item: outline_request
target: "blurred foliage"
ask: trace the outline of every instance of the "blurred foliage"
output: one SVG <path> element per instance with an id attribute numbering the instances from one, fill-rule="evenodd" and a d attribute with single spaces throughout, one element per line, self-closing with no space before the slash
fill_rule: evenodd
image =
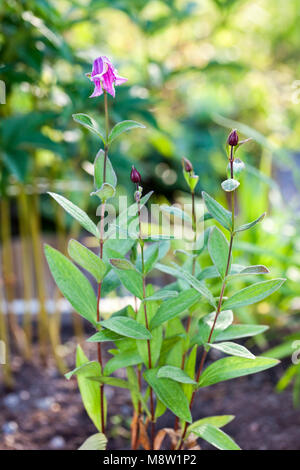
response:
<path id="1" fill-rule="evenodd" d="M 216 182 L 224 179 L 226 160 L 224 142 L 231 123 L 221 116 L 246 124 L 240 130 L 256 139 L 241 152 L 248 169 L 241 193 L 241 204 L 250 220 L 255 218 L 268 206 L 270 216 L 264 221 L 262 234 L 255 229 L 240 236 L 240 245 L 246 247 L 252 264 L 270 261 L 276 274 L 286 274 L 290 282 L 279 292 L 283 303 L 277 308 L 289 309 L 298 295 L 300 269 L 297 209 L 297 190 L 287 170 L 296 175 L 296 159 L 300 141 L 299 114 L 300 67 L 298 59 L 298 35 L 300 0 L 285 2 L 270 0 L 176 0 L 158 1 L 122 0 L 2 0 L 0 7 L 0 78 L 6 84 L 6 105 L 0 105 L 0 146 L 2 194 L 12 181 L 31 183 L 37 178 L 75 181 L 90 177 L 82 171 L 94 158 L 100 143 L 71 120 L 72 113 L 85 112 L 103 122 L 103 99 L 88 99 L 93 87 L 84 74 L 91 70 L 92 59 L 101 54 L 107 54 L 117 66 L 121 75 L 128 77 L 127 84 L 117 88 L 116 100 L 109 99 L 113 123 L 123 119 L 135 119 L 147 125 L 147 132 L 135 131 L 113 146 L 111 156 L 124 192 L 128 184 L 129 169 L 134 162 L 142 174 L 145 187 L 154 189 L 159 201 L 178 199 L 186 189 L 182 175 L 180 160 L 183 154 L 191 160 L 201 181 L 197 188 L 198 196 L 203 188 L 212 194 L 216 194 Z M 52 211 L 49 199 L 42 201 L 43 216 L 51 217 Z M 248 197 L 250 185 L 257 185 L 255 201 Z M 262 312 L 272 318 L 276 316 L 276 310 Z M 274 180 L 283 188 L 284 201 Z M 262 248 L 260 252 L 253 247 L 257 241 Z"/>

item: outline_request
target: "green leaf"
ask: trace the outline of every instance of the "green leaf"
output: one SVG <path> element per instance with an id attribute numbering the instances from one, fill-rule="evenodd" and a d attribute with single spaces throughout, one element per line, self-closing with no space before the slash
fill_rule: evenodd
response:
<path id="1" fill-rule="evenodd" d="M 151 363 L 152 367 L 155 367 L 157 361 L 160 356 L 163 339 L 163 330 L 162 326 L 151 331 L 152 338 L 150 342 L 151 358 Z M 139 308 L 137 315 L 137 321 L 142 325 L 146 325 L 144 308 L 146 308 L 148 324 L 150 324 L 157 311 L 158 307 L 158 302 L 152 301 L 147 301 L 146 303 L 142 303 Z M 148 347 L 147 341 L 138 341 L 137 346 L 139 353 L 143 360 L 143 361 L 147 368 L 149 368 L 149 364 Z M 153 286 L 150 283 L 146 288 L 146 295 L 150 295 L 153 294 L 154 290 Z"/>
<path id="2" fill-rule="evenodd" d="M 226 341 L 239 338 L 250 337 L 260 334 L 267 330 L 270 327 L 263 325 L 249 325 L 241 324 L 243 325 L 236 324 L 238 325 L 231 325 L 225 330 L 217 333 L 216 338 L 215 336 L 215 341 Z"/>
<path id="3" fill-rule="evenodd" d="M 96 121 L 92 118 L 86 114 L 82 113 L 76 113 L 78 114 L 73 114 L 72 117 L 74 121 L 80 124 L 99 137 L 100 137 L 105 146 L 105 141 L 102 130 L 99 127 Z"/>
<path id="4" fill-rule="evenodd" d="M 195 338 L 193 338 L 193 343 L 201 344 L 205 344 L 208 340 L 209 336 L 215 320 L 216 312 L 213 312 L 203 317 L 199 321 L 199 329 L 197 334 Z M 229 327 L 233 321 L 233 312 L 230 310 L 225 310 L 220 312 L 216 321 L 213 334 L 211 340 L 212 343 L 220 331 L 222 331 Z"/>
<path id="5" fill-rule="evenodd" d="M 96 326 L 97 308 L 97 300 L 92 287 L 90 283 L 78 268 L 68 259 L 58 251 L 48 245 L 45 245 L 44 250 L 49 267 L 53 277 L 58 287 L 64 296 L 78 313 Z"/>
<path id="6" fill-rule="evenodd" d="M 104 183 L 109 183 L 114 189 L 117 184 L 117 177 L 110 160 L 108 156 L 106 158 L 106 169 L 105 182 L 103 178 L 104 174 L 104 170 L 105 152 L 101 149 L 97 154 L 94 163 L 94 184 L 96 189 L 100 189 Z"/>
<path id="7" fill-rule="evenodd" d="M 237 189 L 237 187 L 241 184 L 236 180 L 231 178 L 222 182 L 221 185 L 222 189 L 227 192 L 231 192 Z"/>
<path id="8" fill-rule="evenodd" d="M 136 128 L 145 128 L 146 126 L 135 121 L 131 120 L 125 120 L 123 121 L 118 123 L 114 126 L 109 135 L 108 144 L 111 144 L 118 136 L 127 131 Z"/>
<path id="9" fill-rule="evenodd" d="M 224 381 L 259 372 L 273 367 L 279 363 L 277 360 L 264 357 L 257 357 L 254 359 L 250 359 L 235 357 L 226 357 L 215 362 L 206 368 L 202 374 L 199 381 L 199 387 L 205 387 Z"/>
<path id="10" fill-rule="evenodd" d="M 244 171 L 245 170 L 245 166 L 244 162 L 237 158 L 235 158 L 233 164 L 233 172 L 234 178 L 239 179 L 239 178 Z M 228 176 L 230 177 L 231 172 L 230 163 L 228 163 L 227 170 Z"/>
<path id="11" fill-rule="evenodd" d="M 94 370 L 95 372 L 95 365 L 97 365 L 97 362 L 95 361 L 87 361 L 89 362 L 85 362 L 81 365 L 77 367 L 71 371 L 65 374 L 66 379 L 69 380 L 75 375 L 78 375 L 83 372 L 87 375 L 88 370 L 91 374 Z"/>
<path id="12" fill-rule="evenodd" d="M 174 266 L 176 266 L 176 276 L 184 280 L 205 297 L 208 302 L 215 308 L 216 304 L 214 297 L 206 286 L 194 276 L 184 269 L 173 263 Z"/>
<path id="13" fill-rule="evenodd" d="M 192 224 L 192 220 L 190 216 L 188 214 L 178 207 L 174 206 L 160 205 L 159 207 L 161 211 L 165 212 L 166 213 L 174 215 L 176 217 L 186 221 Z"/>
<path id="14" fill-rule="evenodd" d="M 205 192 L 201 192 L 208 211 L 214 219 L 218 221 L 223 227 L 230 231 L 232 227 L 232 216 L 230 212 L 228 211 L 221 205 Z"/>
<path id="15" fill-rule="evenodd" d="M 89 342 L 105 342 L 114 341 L 112 342 L 118 341 L 124 339 L 124 336 L 122 336 L 110 330 L 106 330 L 104 329 L 96 333 L 86 340 Z"/>
<path id="16" fill-rule="evenodd" d="M 73 239 L 71 239 L 68 244 L 68 252 L 70 257 L 79 265 L 90 273 L 97 281 L 99 284 L 103 279 L 106 272 L 106 267 L 103 261 L 95 254 L 93 252 L 77 241 Z"/>
<path id="17" fill-rule="evenodd" d="M 247 230 L 253 227 L 258 223 L 265 217 L 266 213 L 265 211 L 262 215 L 255 220 L 249 223 L 245 224 L 241 226 L 236 229 L 235 228 L 235 232 L 239 232 Z"/>
<path id="18" fill-rule="evenodd" d="M 92 375 L 95 376 L 100 376 L 101 374 L 100 364 L 98 362 L 94 362 L 92 368 L 90 366 L 83 370 L 79 373 L 77 375 L 78 384 L 83 403 L 88 415 L 95 425 L 98 430 L 102 432 L 101 425 L 101 417 L 100 394 L 100 389 L 99 385 L 95 382 L 90 381 L 87 377 Z M 89 362 L 83 351 L 78 344 L 76 354 L 76 367 L 78 368 Z M 106 409 L 106 399 L 105 401 L 105 411 Z M 106 410 L 105 413 L 106 416 Z"/>
<path id="19" fill-rule="evenodd" d="M 200 419 L 192 423 L 192 424 L 188 426 L 186 435 L 188 436 L 192 431 L 193 433 L 193 429 L 203 425 L 210 424 L 218 428 L 222 428 L 223 427 L 232 421 L 235 417 L 236 416 L 230 415 L 221 415 L 217 416 L 214 416 Z"/>
<path id="20" fill-rule="evenodd" d="M 187 358 L 184 369 L 186 374 L 193 380 L 195 376 L 196 365 L 197 355 L 198 346 L 196 344 L 192 349 Z M 195 387 L 191 384 L 183 384 L 182 388 L 185 395 L 190 403 L 191 398 L 194 390 L 195 390 Z"/>
<path id="21" fill-rule="evenodd" d="M 178 296 L 178 292 L 174 290 L 162 290 L 164 289 L 157 291 L 152 295 L 146 298 L 145 300 L 165 300 L 171 298 L 177 297 Z"/>
<path id="22" fill-rule="evenodd" d="M 133 264 L 129 261 L 126 259 L 113 258 L 109 260 L 111 265 L 116 268 L 122 270 L 128 270 L 137 271 Z"/>
<path id="23" fill-rule="evenodd" d="M 169 320 L 174 318 L 189 308 L 199 300 L 201 296 L 195 289 L 189 289 L 182 292 L 175 297 L 165 301 L 161 304 L 158 310 L 150 324 L 150 330 L 156 328 L 165 322 Z"/>
<path id="24" fill-rule="evenodd" d="M 262 300 L 267 297 L 280 288 L 285 281 L 285 279 L 279 279 L 275 279 L 261 282 L 254 284 L 241 290 L 229 298 L 224 301 L 222 308 L 227 309 L 231 309 L 253 304 Z"/>
<path id="25" fill-rule="evenodd" d="M 64 209 L 68 213 L 80 223 L 82 227 L 83 227 L 89 232 L 93 234 L 96 238 L 100 239 L 100 235 L 99 231 L 97 227 L 84 211 L 67 199 L 59 194 L 48 192 L 48 194 L 56 200 Z"/>
<path id="26" fill-rule="evenodd" d="M 157 378 L 157 369 L 150 369 L 146 371 L 145 370 L 144 375 L 145 379 L 152 389 L 153 389 L 159 400 L 177 416 L 181 419 L 185 421 L 190 423 L 192 420 L 191 414 L 189 408 L 189 404 L 184 394 L 180 385 L 172 380 L 164 378 Z"/>
<path id="27" fill-rule="evenodd" d="M 229 280 L 237 278 L 242 276 L 255 275 L 267 274 L 271 272 L 269 270 L 266 266 L 262 265 L 252 265 L 254 266 L 250 266 L 243 268 L 238 272 L 237 273 L 228 275 L 227 279 Z"/>
<path id="28" fill-rule="evenodd" d="M 89 450 L 87 451 L 96 450 L 101 451 L 106 449 L 107 441 L 107 440 L 106 436 L 102 433 L 98 433 L 93 435 L 86 439 L 82 445 L 77 449 L 80 450 Z"/>
<path id="29" fill-rule="evenodd" d="M 151 333 L 142 325 L 133 319 L 126 317 L 112 317 L 99 323 L 102 325 L 102 326 L 120 335 L 136 339 L 151 339 Z"/>
<path id="30" fill-rule="evenodd" d="M 159 256 L 159 244 L 151 244 L 145 251 L 145 253 L 144 274 L 146 274 L 150 272 L 153 268 Z"/>
<path id="31" fill-rule="evenodd" d="M 115 188 L 111 185 L 107 183 L 103 183 L 103 184 L 100 189 L 99 189 L 95 191 L 90 194 L 92 196 L 96 196 L 103 202 L 105 202 L 109 199 L 114 197 L 115 193 Z"/>
<path id="32" fill-rule="evenodd" d="M 121 282 L 127 290 L 140 299 L 143 299 L 143 282 L 141 273 L 134 269 L 129 269 L 123 270 L 125 269 L 119 269 L 114 266 L 113 267 L 119 278 Z"/>
<path id="33" fill-rule="evenodd" d="M 125 380 L 119 378 L 113 377 L 100 376 L 94 377 L 90 376 L 92 377 L 88 377 L 88 379 L 99 383 L 117 387 L 120 388 L 131 389 L 132 387 L 130 383 Z"/>
<path id="34" fill-rule="evenodd" d="M 198 384 L 192 379 L 191 379 L 187 373 L 181 369 L 177 367 L 167 365 L 162 367 L 158 370 L 157 377 L 160 378 L 168 378 L 180 383 L 191 384 Z"/>
<path id="35" fill-rule="evenodd" d="M 255 357 L 248 349 L 241 345 L 231 342 L 219 342 L 221 343 L 213 344 L 208 344 L 209 346 L 213 348 L 221 351 L 225 353 L 226 354 L 233 356 L 243 357 L 251 359 L 255 359 Z"/>
<path id="36" fill-rule="evenodd" d="M 123 352 L 118 354 L 107 362 L 104 368 L 104 375 L 108 376 L 110 375 L 117 370 L 121 368 L 124 368 L 142 363 L 142 360 L 139 354 L 136 350 L 131 350 L 127 351 L 123 351 Z"/>
<path id="37" fill-rule="evenodd" d="M 239 446 L 234 442 L 232 438 L 228 436 L 228 435 L 218 428 L 210 424 L 205 424 L 193 429 L 193 433 L 200 437 L 211 444 L 215 447 L 220 450 L 241 450 Z"/>
<path id="38" fill-rule="evenodd" d="M 210 256 L 220 275 L 223 280 L 225 278 L 228 260 L 229 250 L 229 246 L 227 241 L 225 237 L 221 231 L 216 227 L 214 227 L 210 234 L 208 244 L 208 249 Z"/>

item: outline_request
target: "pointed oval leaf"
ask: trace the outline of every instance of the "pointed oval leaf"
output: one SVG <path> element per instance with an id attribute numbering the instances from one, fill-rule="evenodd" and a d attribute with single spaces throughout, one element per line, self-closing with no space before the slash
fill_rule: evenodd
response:
<path id="1" fill-rule="evenodd" d="M 118 341 L 124 339 L 124 336 L 122 336 L 118 334 L 113 331 L 107 329 L 107 330 L 104 329 L 96 333 L 86 340 L 89 342 L 103 342 L 114 341 L 112 342 Z"/>
<path id="2" fill-rule="evenodd" d="M 200 437 L 211 444 L 215 447 L 220 450 L 241 450 L 239 446 L 234 442 L 232 438 L 228 436 L 228 435 L 218 428 L 210 424 L 205 424 L 193 429 L 193 433 Z"/>
<path id="3" fill-rule="evenodd" d="M 100 376 L 101 374 L 100 364 L 97 362 L 92 363 L 94 368 L 88 367 L 80 372 L 77 376 L 78 385 L 83 403 L 87 413 L 99 431 L 102 431 L 101 426 L 101 417 L 100 394 L 100 389 L 99 384 L 88 379 L 88 376 Z M 76 368 L 78 368 L 89 362 L 81 347 L 78 344 L 76 352 Z M 104 395 L 104 406 L 105 418 L 106 416 L 106 400 Z"/>
<path id="4" fill-rule="evenodd" d="M 233 356 L 243 357 L 251 359 L 255 359 L 255 355 L 252 354 L 248 349 L 241 345 L 231 342 L 219 342 L 221 343 L 213 344 L 208 344 L 208 346 L 221 351 L 225 353 L 226 354 Z"/>
<path id="5" fill-rule="evenodd" d="M 160 378 L 168 378 L 180 383 L 191 384 L 197 384 L 194 380 L 190 378 L 188 374 L 183 370 L 177 367 L 167 365 L 162 367 L 158 370 L 157 377 Z"/>
<path id="6" fill-rule="evenodd" d="M 231 274 L 227 277 L 228 281 L 230 279 L 234 279 L 242 276 L 255 275 L 267 274 L 271 272 L 269 270 L 266 266 L 262 265 L 252 265 L 254 266 L 250 266 L 242 268 L 239 272 L 232 274 Z"/>
<path id="7" fill-rule="evenodd" d="M 174 216 L 186 221 L 192 224 L 192 220 L 190 216 L 180 208 L 176 206 L 174 206 L 160 205 L 159 207 L 161 211 L 165 212 L 166 213 L 174 215 Z"/>
<path id="8" fill-rule="evenodd" d="M 217 333 L 216 338 L 215 336 L 215 341 L 227 341 L 229 340 L 250 337 L 260 334 L 267 330 L 270 327 L 263 325 L 253 325 L 238 324 L 229 326 L 226 330 Z"/>
<path id="9" fill-rule="evenodd" d="M 80 270 L 67 258 L 58 251 L 48 245 L 45 245 L 45 253 L 48 264 L 53 277 L 58 287 L 64 296 L 71 304 L 78 313 L 96 326 L 97 306 L 97 300 L 92 286 Z"/>
<path id="10" fill-rule="evenodd" d="M 235 417 L 234 415 L 220 415 L 218 416 L 213 416 L 200 419 L 192 423 L 192 424 L 188 426 L 187 431 L 187 437 L 192 431 L 193 433 L 193 429 L 203 425 L 210 424 L 218 428 L 222 428 L 223 427 L 232 421 Z"/>
<path id="11" fill-rule="evenodd" d="M 165 301 L 159 307 L 157 312 L 152 320 L 150 324 L 150 328 L 152 329 L 156 328 L 165 322 L 176 317 L 194 304 L 200 299 L 201 295 L 194 289 L 189 289 L 182 292 L 175 297 Z"/>
<path id="12" fill-rule="evenodd" d="M 267 297 L 280 288 L 285 281 L 285 279 L 278 278 L 280 279 L 275 279 L 261 282 L 257 283 L 243 289 L 224 301 L 222 308 L 226 309 L 230 309 L 244 306 L 253 304 L 262 300 Z"/>
<path id="13" fill-rule="evenodd" d="M 208 340 L 209 336 L 215 320 L 216 312 L 212 312 L 199 320 L 199 327 L 197 335 L 193 339 L 193 343 L 200 344 L 198 345 L 205 344 Z M 222 331 L 229 327 L 233 321 L 233 312 L 230 310 L 226 310 L 220 312 L 216 321 L 213 334 L 211 338 L 211 342 L 213 342 L 220 331 Z"/>
<path id="14" fill-rule="evenodd" d="M 90 272 L 99 284 L 103 279 L 106 272 L 106 267 L 103 261 L 94 253 L 76 240 L 71 239 L 68 244 L 68 254 L 76 263 L 89 272 Z"/>
<path id="15" fill-rule="evenodd" d="M 265 211 L 262 215 L 255 220 L 249 223 L 243 225 L 236 229 L 235 232 L 239 232 L 247 230 L 253 227 L 258 223 L 265 217 L 266 213 Z"/>
<path id="16" fill-rule="evenodd" d="M 270 358 L 262 357 L 256 357 L 255 359 L 251 359 L 236 357 L 226 357 L 215 362 L 206 368 L 202 374 L 199 381 L 199 387 L 206 387 L 220 382 L 255 373 L 268 369 L 277 365 L 279 361 Z"/>
<path id="17" fill-rule="evenodd" d="M 105 152 L 101 149 L 97 154 L 94 163 L 94 183 L 96 190 L 100 189 L 104 183 L 109 183 L 114 189 L 117 184 L 117 177 L 110 160 L 108 156 L 106 158 L 106 167 L 105 182 L 103 178 L 104 174 L 104 170 Z"/>
<path id="18" fill-rule="evenodd" d="M 113 267 L 119 278 L 121 282 L 127 290 L 140 299 L 143 299 L 144 296 L 143 291 L 143 282 L 141 273 L 140 273 L 136 270 L 128 270 L 120 269 Z"/>
<path id="19" fill-rule="evenodd" d="M 214 219 L 218 221 L 223 227 L 230 231 L 232 227 L 232 216 L 230 212 L 228 211 L 221 205 L 205 192 L 201 192 L 208 211 Z"/>
<path id="20" fill-rule="evenodd" d="M 178 296 L 178 292 L 174 290 L 161 290 L 154 293 L 154 294 L 146 298 L 145 300 L 166 300 L 170 298 L 173 298 Z"/>
<path id="21" fill-rule="evenodd" d="M 64 197 L 56 193 L 48 192 L 48 194 L 56 200 L 64 209 L 67 212 L 74 218 L 88 231 L 93 234 L 96 238 L 100 239 L 100 234 L 97 227 L 84 211 L 70 201 Z"/>
<path id="22" fill-rule="evenodd" d="M 125 120 L 123 121 L 118 123 L 114 126 L 109 135 L 108 143 L 110 144 L 120 135 L 125 132 L 135 128 L 145 128 L 146 126 L 142 124 L 132 120 Z"/>
<path id="23" fill-rule="evenodd" d="M 139 354 L 137 350 L 127 350 L 129 351 L 124 351 L 118 354 L 107 362 L 104 368 L 104 375 L 108 376 L 110 375 L 117 370 L 121 368 L 125 368 L 142 363 L 142 359 Z"/>
<path id="24" fill-rule="evenodd" d="M 210 256 L 220 275 L 223 280 L 225 277 L 227 268 L 229 252 L 229 245 L 225 237 L 221 231 L 216 227 L 214 227 L 210 234 L 208 244 L 208 249 Z"/>
<path id="25" fill-rule="evenodd" d="M 133 319 L 126 317 L 112 317 L 107 320 L 100 322 L 102 326 L 123 336 L 124 336 L 136 339 L 151 339 L 151 333 L 142 325 Z"/>
<path id="26" fill-rule="evenodd" d="M 112 258 L 109 260 L 111 265 L 116 268 L 122 270 L 129 270 L 136 271 L 136 269 L 132 263 L 126 259 L 114 258 Z"/>
<path id="27" fill-rule="evenodd" d="M 189 404 L 187 399 L 184 394 L 180 385 L 172 380 L 164 378 L 157 378 L 157 369 L 150 369 L 146 371 L 145 370 L 144 375 L 145 379 L 150 386 L 154 391 L 157 396 L 162 403 L 168 408 L 177 416 L 181 419 L 185 421 L 190 423 L 192 420 L 191 414 L 189 408 Z"/>
<path id="28" fill-rule="evenodd" d="M 83 113 L 78 113 L 72 115 L 73 120 L 86 128 L 91 132 L 97 135 L 102 141 L 105 144 L 104 134 L 99 127 L 96 121 L 88 115 Z"/>
<path id="29" fill-rule="evenodd" d="M 194 276 L 187 271 L 176 264 L 172 263 L 176 268 L 175 272 L 175 276 L 180 278 L 184 280 L 189 284 L 196 290 L 201 294 L 202 294 L 205 299 L 214 307 L 216 306 L 216 303 L 214 298 L 212 294 L 206 286 Z"/>

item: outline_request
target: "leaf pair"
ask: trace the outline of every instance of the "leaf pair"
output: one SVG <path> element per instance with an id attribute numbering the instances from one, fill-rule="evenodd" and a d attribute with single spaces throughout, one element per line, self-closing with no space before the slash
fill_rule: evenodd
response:
<path id="1" fill-rule="evenodd" d="M 109 145 L 119 136 L 123 133 L 132 129 L 137 128 L 145 128 L 145 126 L 135 121 L 127 120 L 117 123 L 110 132 L 107 143 L 103 132 L 100 128 L 96 121 L 88 115 L 83 113 L 78 113 L 72 115 L 74 121 L 80 124 L 91 132 L 98 136 L 102 141 L 104 145 Z"/>

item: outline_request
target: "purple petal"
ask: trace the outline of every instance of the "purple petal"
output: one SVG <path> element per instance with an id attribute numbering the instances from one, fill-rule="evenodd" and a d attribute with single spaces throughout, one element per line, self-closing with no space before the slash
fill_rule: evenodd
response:
<path id="1" fill-rule="evenodd" d="M 128 81 L 128 79 L 117 75 L 115 77 L 115 85 L 118 86 Z"/>
<path id="2" fill-rule="evenodd" d="M 94 91 L 93 92 L 91 96 L 90 94 L 90 98 L 100 96 L 104 93 L 103 92 L 100 79 L 98 78 L 94 78 L 93 81 L 95 85 Z"/>
<path id="3" fill-rule="evenodd" d="M 102 57 L 98 57 L 98 58 L 94 60 L 93 65 L 91 77 L 98 76 L 98 77 L 102 75 L 106 70 L 105 64 Z"/>
<path id="4" fill-rule="evenodd" d="M 102 79 L 102 83 L 103 89 L 107 91 L 111 96 L 115 97 L 115 93 L 114 84 L 115 76 L 111 67 L 108 67 L 108 68 L 107 72 L 103 74 Z"/>

